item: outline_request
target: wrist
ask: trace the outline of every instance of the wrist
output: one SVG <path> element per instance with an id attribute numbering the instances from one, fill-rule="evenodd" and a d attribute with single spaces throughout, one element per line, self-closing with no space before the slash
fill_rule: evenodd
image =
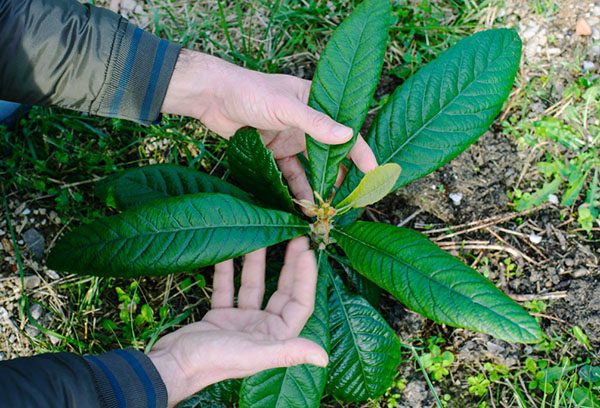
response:
<path id="1" fill-rule="evenodd" d="M 202 120 L 205 112 L 221 98 L 218 92 L 218 86 L 222 86 L 224 79 L 234 66 L 218 58 L 198 52 L 182 49 L 177 60 L 161 109 L 161 113 L 169 113 L 192 117 Z"/>

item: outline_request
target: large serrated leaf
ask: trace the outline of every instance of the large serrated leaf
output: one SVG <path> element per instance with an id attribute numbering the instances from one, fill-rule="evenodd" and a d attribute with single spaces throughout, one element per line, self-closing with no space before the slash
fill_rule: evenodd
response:
<path id="1" fill-rule="evenodd" d="M 252 202 L 250 195 L 237 187 L 218 178 L 195 170 L 190 168 L 171 164 L 158 164 L 128 169 L 123 172 L 107 178 L 99 182 L 96 187 L 96 194 L 105 201 L 110 195 L 119 209 L 123 210 L 135 207 L 153 200 L 197 193 L 221 193 L 230 195 L 245 201 Z"/>
<path id="2" fill-rule="evenodd" d="M 254 128 L 244 128 L 237 131 L 235 135 L 230 139 L 229 146 L 227 150 L 227 158 L 230 171 L 235 180 L 245 189 L 253 194 L 256 199 L 267 207 L 290 212 L 294 212 L 294 204 L 287 188 L 283 183 L 282 175 L 278 168 L 271 151 L 265 147 L 259 134 Z"/>
<path id="3" fill-rule="evenodd" d="M 197 393 L 183 402 L 177 405 L 177 408 L 197 408 L 218 407 L 223 408 L 237 403 L 239 396 L 239 392 L 242 380 L 240 379 L 229 379 L 211 385 Z"/>
<path id="4" fill-rule="evenodd" d="M 318 142 L 307 135 L 306 141 L 314 190 L 327 200 L 337 177 L 340 162 L 346 157 L 353 145 L 367 112 L 381 73 L 388 33 L 391 5 L 390 0 L 364 0 L 337 28 L 325 47 L 318 64 L 313 79 L 309 101 L 310 106 L 328 115 L 335 120 L 353 129 L 354 133 L 352 140 L 341 145 L 329 145 Z"/>
<path id="5" fill-rule="evenodd" d="M 535 319 L 510 298 L 477 272 L 442 250 L 420 233 L 391 225 L 359 221 L 348 227 L 333 231 L 333 235 L 358 271 L 390 293 L 411 309 L 437 322 L 487 333 L 506 341 L 530 343 L 538 341 L 542 333 Z"/>
<path id="6" fill-rule="evenodd" d="M 401 167 L 394 163 L 388 163 L 374 169 L 366 174 L 355 189 L 341 202 L 335 206 L 343 212 L 343 208 L 362 208 L 377 202 L 386 196 L 392 189 L 401 173 Z"/>
<path id="7" fill-rule="evenodd" d="M 327 391 L 346 402 L 362 401 L 380 396 L 391 386 L 401 360 L 400 342 L 392 329 L 367 300 L 357 295 L 352 295 L 347 292 L 341 279 L 331 272 L 331 280 L 329 302 L 329 322 L 331 333 L 331 347 Z"/>
<path id="8" fill-rule="evenodd" d="M 395 188 L 402 186 L 431 172 L 455 157 L 478 139 L 491 125 L 509 94 L 520 62 L 521 42 L 514 30 L 500 29 L 480 32 L 462 40 L 417 72 L 396 90 L 375 118 L 366 138 L 380 164 L 394 162 L 402 166 L 402 171 Z M 349 173 L 340 189 L 337 200 L 342 200 L 359 182 L 362 174 L 354 167 Z"/>
<path id="9" fill-rule="evenodd" d="M 47 261 L 49 267 L 57 270 L 101 276 L 135 277 L 145 275 L 162 275 L 211 265 L 306 233 L 309 228 L 303 220 L 284 212 L 264 209 L 227 195 L 212 193 L 201 193 L 160 200 L 156 200 L 114 216 L 104 218 L 78 228 L 61 238 L 53 249 Z"/>
<path id="10" fill-rule="evenodd" d="M 308 365 L 299 365 L 294 367 L 272 369 L 264 371 L 244 379 L 240 392 L 239 407 L 244 408 L 316 408 L 320 406 L 320 402 L 327 378 L 327 368 Z M 326 267 L 328 267 L 326 254 L 320 250 L 318 254 L 319 275 L 317 287 L 314 312 L 301 332 L 300 336 L 314 341 L 328 351 L 330 339 L 328 322 L 327 289 L 329 279 Z"/>

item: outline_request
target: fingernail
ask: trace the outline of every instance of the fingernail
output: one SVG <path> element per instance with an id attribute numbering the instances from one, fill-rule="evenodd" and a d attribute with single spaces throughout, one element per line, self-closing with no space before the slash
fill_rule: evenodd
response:
<path id="1" fill-rule="evenodd" d="M 320 355 L 315 355 L 317 354 L 313 355 L 308 355 L 307 357 L 307 361 L 308 363 L 316 366 L 324 367 L 328 364 L 327 363 Z"/>
<path id="2" fill-rule="evenodd" d="M 345 126 L 339 125 L 335 125 L 332 130 L 333 135 L 337 138 L 344 139 L 349 137 L 350 136 L 351 138 L 352 131 L 351 129 Z"/>

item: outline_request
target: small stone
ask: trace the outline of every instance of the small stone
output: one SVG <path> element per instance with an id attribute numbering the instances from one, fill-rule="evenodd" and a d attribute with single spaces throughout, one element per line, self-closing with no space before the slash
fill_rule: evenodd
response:
<path id="1" fill-rule="evenodd" d="M 559 202 L 558 197 L 554 194 L 549 194 L 548 197 L 548 201 L 552 204 L 558 204 Z"/>
<path id="2" fill-rule="evenodd" d="M 20 215 L 25 216 L 29 215 L 30 213 L 31 215 L 31 210 L 29 208 L 25 208 L 20 214 Z"/>
<path id="3" fill-rule="evenodd" d="M 553 282 L 551 281 L 546 281 L 545 283 L 545 287 L 547 288 L 551 288 L 553 286 Z"/>
<path id="4" fill-rule="evenodd" d="M 565 259 L 565 265 L 568 267 L 572 267 L 574 264 L 574 260 L 570 258 L 566 258 L 568 259 Z"/>
<path id="5" fill-rule="evenodd" d="M 585 268 L 580 268 L 578 269 L 572 273 L 572 276 L 575 278 L 581 278 L 588 275 L 589 273 L 589 271 Z"/>
<path id="6" fill-rule="evenodd" d="M 526 41 L 534 37 L 537 33 L 539 29 L 539 27 L 537 24 L 533 23 L 533 24 L 529 26 L 521 33 L 521 37 Z"/>
<path id="7" fill-rule="evenodd" d="M 28 249 L 33 254 L 36 259 L 42 259 L 44 254 L 45 246 L 45 241 L 43 236 L 34 228 L 30 228 L 25 232 L 23 236 Z"/>
<path id="8" fill-rule="evenodd" d="M 533 233 L 532 232 L 529 236 L 529 239 L 532 243 L 537 245 L 537 244 L 541 243 L 542 239 L 542 237 Z"/>
<path id="9" fill-rule="evenodd" d="M 31 317 L 36 320 L 40 319 L 41 315 L 42 317 L 43 309 L 39 304 L 36 303 L 32 305 L 30 309 Z"/>
<path id="10" fill-rule="evenodd" d="M 30 276 L 24 277 L 24 284 L 26 289 L 33 289 L 39 286 L 41 282 L 41 280 L 38 276 L 34 275 Z"/>
<path id="11" fill-rule="evenodd" d="M 39 214 L 42 215 L 46 215 L 47 210 L 44 208 L 40 208 L 39 210 Z"/>
<path id="12" fill-rule="evenodd" d="M 452 201 L 455 206 L 459 206 L 461 203 L 463 196 L 464 195 L 460 192 L 456 192 L 458 193 L 453 193 L 449 194 L 449 197 Z"/>
<path id="13" fill-rule="evenodd" d="M 31 337 L 35 337 L 40 334 L 40 330 L 35 327 L 31 325 L 29 325 L 25 328 L 25 332 Z"/>
<path id="14" fill-rule="evenodd" d="M 576 29 L 575 31 L 577 35 L 584 36 L 588 36 L 592 34 L 592 28 L 585 18 L 581 17 L 578 21 L 576 25 Z"/>
<path id="15" fill-rule="evenodd" d="M 50 269 L 45 269 L 45 272 L 48 277 L 53 280 L 56 280 L 60 278 L 60 276 L 54 271 Z"/>
<path id="16" fill-rule="evenodd" d="M 596 41 L 600 39 L 600 30 L 598 28 L 594 27 L 592 30 L 592 38 L 595 42 Z"/>
<path id="17" fill-rule="evenodd" d="M 5 231 L 1 229 L 0 230 L 0 236 L 1 236 L 5 235 Z"/>
<path id="18" fill-rule="evenodd" d="M 0 361 L 2 361 L 6 359 L 6 354 L 4 352 L 0 352 Z"/>
<path id="19" fill-rule="evenodd" d="M 21 214 L 21 213 L 26 207 L 26 203 L 22 203 L 16 208 L 15 213 L 17 215 Z"/>
<path id="20" fill-rule="evenodd" d="M 595 64 L 593 62 L 589 61 L 584 61 L 583 64 L 583 70 L 585 71 L 589 71 L 595 68 Z"/>
<path id="21" fill-rule="evenodd" d="M 60 341 L 61 340 L 57 337 L 51 335 L 47 335 L 51 343 L 56 346 Z"/>
<path id="22" fill-rule="evenodd" d="M 8 311 L 3 307 L 0 307 L 0 322 L 7 321 L 9 320 L 9 315 Z"/>

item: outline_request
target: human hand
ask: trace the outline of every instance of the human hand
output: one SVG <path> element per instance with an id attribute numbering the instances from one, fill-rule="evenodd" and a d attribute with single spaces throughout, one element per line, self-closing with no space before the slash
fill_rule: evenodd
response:
<path id="1" fill-rule="evenodd" d="M 269 300 L 265 310 L 261 308 L 264 292 L 266 248 L 256 251 L 245 256 L 238 299 L 238 307 L 234 308 L 233 260 L 226 261 L 215 266 L 215 270 L 211 309 L 200 322 L 191 324 L 161 338 L 148 355 L 157 369 L 167 388 L 169 406 L 173 406 L 182 400 L 213 383 L 232 378 L 242 378 L 270 368 L 307 364 L 326 366 L 329 359 L 326 351 L 312 341 L 297 337 L 312 313 L 314 306 L 318 272 L 313 252 L 309 250 L 307 237 L 301 237 L 290 241 L 276 291 Z"/>
<path id="2" fill-rule="evenodd" d="M 265 144 L 273 153 L 283 174 L 296 198 L 313 201 L 313 195 L 303 169 L 296 155 L 306 150 L 305 133 L 318 141 L 329 144 L 338 144 L 351 140 L 352 130 L 335 122 L 328 116 L 307 106 L 311 82 L 288 75 L 266 74 L 242 68 L 215 57 L 183 49 L 179 57 L 162 106 L 162 112 L 179 114 L 196 118 L 211 130 L 227 139 L 241 127 L 250 126 L 259 129 Z M 349 156 L 361 171 L 366 173 L 377 166 L 376 158 L 360 134 Z M 340 173 L 337 184 L 341 182 L 344 173 Z"/>

